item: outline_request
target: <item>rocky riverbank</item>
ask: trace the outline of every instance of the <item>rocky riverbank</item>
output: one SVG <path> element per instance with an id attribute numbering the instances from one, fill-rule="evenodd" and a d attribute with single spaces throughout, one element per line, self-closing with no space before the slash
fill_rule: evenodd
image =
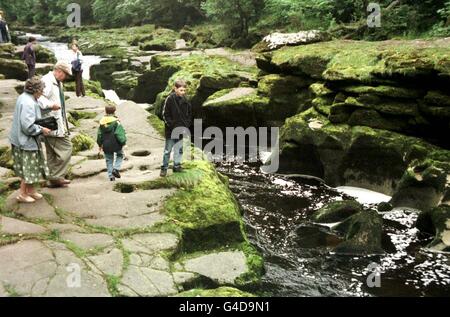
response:
<path id="1" fill-rule="evenodd" d="M 447 136 L 450 126 L 448 85 L 450 81 L 450 40 L 364 42 L 356 41 L 330 40 L 319 33 L 295 36 L 296 43 L 280 43 L 275 35 L 268 38 L 279 44 L 261 43 L 251 52 L 195 45 L 194 39 L 181 41 L 181 33 L 144 26 L 129 32 L 124 29 L 106 30 L 83 30 L 76 35 L 84 53 L 106 54 L 107 59 L 92 68 L 91 94 L 96 95 L 101 88 L 115 89 L 121 98 L 132 100 L 124 105 L 135 109 L 136 103 L 147 103 L 151 112 L 159 111 L 176 78 L 185 78 L 189 84 L 188 96 L 193 103 L 196 117 L 204 120 L 206 126 L 280 127 L 280 173 L 310 175 L 323 179 L 330 186 L 355 186 L 374 190 L 392 196 L 391 200 L 376 206 L 363 206 L 351 200 L 324 206 L 308 216 L 309 222 L 327 227 L 334 253 L 352 255 L 382 254 L 393 245 L 383 230 L 386 220 L 381 215 L 397 207 L 407 207 L 420 214 L 417 226 L 421 233 L 435 238 L 426 246 L 432 251 L 449 252 L 450 150 Z M 215 250 L 216 255 L 206 257 L 206 263 L 214 260 L 217 254 L 230 257 L 230 263 L 239 263 L 237 254 L 222 249 L 226 244 L 245 255 L 248 272 L 234 280 L 237 286 L 253 281 L 261 272 L 261 262 L 246 241 L 236 203 L 227 188 L 226 181 L 206 162 L 199 160 L 186 164 L 187 172 L 181 178 L 172 176 L 163 182 L 157 179 L 131 180 L 111 188 L 118 194 L 127 196 L 158 189 L 178 190 L 164 205 L 167 222 L 157 226 L 177 235 L 184 254 L 174 252 L 176 261 L 169 260 L 172 273 L 187 270 L 189 260 L 207 250 Z M 98 113 L 82 105 L 71 110 L 73 128 L 91 137 Z M 74 177 L 90 177 L 93 153 L 88 151 L 86 166 L 71 170 Z M 157 130 L 161 131 L 161 123 L 156 116 L 139 109 Z M 156 161 L 154 166 L 127 167 L 142 173 L 157 169 Z M 135 146 L 137 153 L 153 155 L 149 147 Z M 4 81 L 8 91 L 14 92 L 17 81 Z M 74 33 L 59 34 L 60 40 L 71 41 Z M 91 102 L 104 102 L 98 95 Z M 206 270 L 211 266 L 199 262 Z M 166 39 L 165 47 L 158 43 Z"/>
<path id="2" fill-rule="evenodd" d="M 194 106 L 196 117 L 203 119 L 207 126 L 260 126 L 281 126 L 281 172 L 311 175 L 321 178 L 331 186 L 353 186 L 367 188 L 392 196 L 392 200 L 381 206 L 380 210 L 397 207 L 410 207 L 426 212 L 432 208 L 448 204 L 449 192 L 450 153 L 447 135 L 450 126 L 448 85 L 450 81 L 449 60 L 450 41 L 446 39 L 422 41 L 395 41 L 375 42 L 330 40 L 323 33 L 297 34 L 294 44 L 279 40 L 280 35 L 272 35 L 254 48 L 255 52 L 224 49 L 196 50 L 188 47 L 162 52 L 149 52 L 141 45 L 127 49 L 126 57 L 116 54 L 93 69 L 93 78 L 118 91 L 122 97 L 152 104 L 152 109 L 158 111 L 174 80 L 179 77 L 186 78 L 190 84 L 189 96 Z M 143 63 L 142 67 L 135 63 L 138 59 Z M 90 37 L 90 41 L 97 43 L 96 38 Z M 133 43 L 139 45 L 140 37 Z"/>
<path id="3" fill-rule="evenodd" d="M 2 177 L 2 194 L 0 236 L 0 296 L 172 296 L 192 289 L 198 295 L 219 294 L 223 292 L 228 296 L 242 296 L 247 294 L 228 287 L 246 289 L 256 284 L 264 270 L 262 258 L 247 240 L 239 207 L 228 188 L 226 178 L 217 173 L 212 165 L 204 159 L 200 153 L 195 153 L 194 160 L 186 162 L 184 174 L 170 176 L 164 180 L 159 179 L 159 166 L 163 151 L 163 142 L 160 135 L 148 122 L 149 113 L 132 101 L 118 105 L 118 114 L 127 131 L 129 142 L 126 151 L 127 158 L 123 168 L 123 178 L 116 185 L 106 180 L 104 160 L 98 157 L 94 142 L 98 122 L 103 114 L 106 101 L 97 93 L 101 89 L 97 84 L 88 98 L 76 98 L 72 92 L 66 93 L 68 111 L 71 118 L 72 141 L 77 153 L 72 158 L 70 176 L 74 182 L 70 188 L 53 190 L 44 188 L 45 199 L 34 205 L 18 205 L 14 199 L 18 181 L 13 175 L 7 137 L 16 99 L 23 86 L 20 75 L 25 68 L 15 55 L 4 58 L 10 63 L 18 66 L 18 72 L 9 72 L 7 78 L 0 80 L 0 95 L 1 111 L 0 128 Z M 76 280 L 79 272 L 80 284 L 72 288 L 68 283 L 68 276 Z M 8 53 L 16 47 L 2 46 Z"/>

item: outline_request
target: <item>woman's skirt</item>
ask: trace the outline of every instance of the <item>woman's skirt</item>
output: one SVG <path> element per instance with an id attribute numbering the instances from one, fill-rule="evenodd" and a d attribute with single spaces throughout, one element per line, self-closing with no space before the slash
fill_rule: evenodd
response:
<path id="1" fill-rule="evenodd" d="M 30 185 L 39 183 L 41 179 L 46 179 L 49 174 L 49 170 L 43 154 L 42 150 L 36 151 L 25 151 L 13 146 L 12 149 L 12 153 L 14 164 L 14 169 L 16 176 L 22 178 L 26 184 Z"/>

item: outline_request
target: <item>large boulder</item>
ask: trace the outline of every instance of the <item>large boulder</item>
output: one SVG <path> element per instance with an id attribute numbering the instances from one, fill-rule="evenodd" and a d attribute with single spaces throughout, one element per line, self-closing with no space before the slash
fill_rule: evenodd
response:
<path id="1" fill-rule="evenodd" d="M 11 79 L 26 80 L 28 76 L 28 72 L 26 64 L 23 62 L 18 60 L 14 60 L 10 59 L 0 58 L 0 69 L 2 73 L 7 79 Z"/>
<path id="2" fill-rule="evenodd" d="M 350 200 L 344 200 L 330 203 L 315 212 L 312 217 L 311 220 L 318 223 L 335 223 L 343 221 L 348 218 L 357 213 L 361 212 L 363 209 L 362 205 L 356 201 Z"/>
<path id="3" fill-rule="evenodd" d="M 99 81 L 104 89 L 113 89 L 113 84 L 112 73 L 119 71 L 123 71 L 127 69 L 129 64 L 127 60 L 112 58 L 114 59 L 107 59 L 102 61 L 98 64 L 92 66 L 90 70 L 91 79 L 94 81 Z"/>
<path id="4" fill-rule="evenodd" d="M 436 166 L 429 162 L 414 162 L 405 172 L 390 202 L 395 207 L 409 207 L 424 210 L 437 206 L 444 196 L 447 180 L 448 172 L 442 168 Z"/>
<path id="5" fill-rule="evenodd" d="M 434 236 L 434 240 L 427 247 L 437 251 L 450 252 L 450 205 L 441 205 L 441 206 L 434 208 L 420 214 L 416 226 L 420 231 Z"/>
<path id="6" fill-rule="evenodd" d="M 9 43 L 1 43 L 0 46 L 0 58 L 14 58 L 14 54 L 15 48 L 13 44 Z"/>
<path id="7" fill-rule="evenodd" d="M 264 112 L 264 108 L 268 107 L 269 101 L 267 98 L 258 96 L 256 89 L 252 88 L 236 88 L 232 89 L 220 91 L 209 98 L 202 106 L 202 110 L 207 126 L 214 126 L 223 128 L 228 127 L 260 127 L 259 114 Z"/>
<path id="8" fill-rule="evenodd" d="M 55 54 L 49 49 L 41 45 L 38 45 L 36 49 L 36 58 L 38 63 L 44 63 L 55 64 L 57 61 Z"/>
<path id="9" fill-rule="evenodd" d="M 85 89 L 88 94 L 92 94 L 97 95 L 101 97 L 105 97 L 104 96 L 103 90 L 101 84 L 97 81 L 85 80 L 83 81 Z M 75 92 L 76 90 L 76 83 L 73 81 L 69 82 L 65 82 L 64 87 L 65 91 L 70 91 Z"/>
<path id="10" fill-rule="evenodd" d="M 380 215 L 375 211 L 369 210 L 357 213 L 335 227 L 333 229 L 344 234 L 345 241 L 338 245 L 333 251 L 339 254 L 354 255 L 364 255 L 383 254 L 384 252 L 382 245 L 383 225 L 383 221 Z"/>
<path id="11" fill-rule="evenodd" d="M 254 46 L 251 50 L 258 52 L 266 52 L 278 49 L 285 46 L 294 46 L 303 45 L 320 42 L 324 41 L 329 40 L 329 35 L 321 31 L 317 30 L 311 30 L 309 31 L 303 31 L 296 33 L 282 33 L 276 32 L 264 37 L 262 41 Z"/>
<path id="12" fill-rule="evenodd" d="M 113 83 L 112 84 L 113 88 L 121 99 L 125 99 L 129 100 L 134 98 L 134 90 L 138 83 L 138 79 L 140 74 L 134 71 L 119 71 L 112 74 Z"/>
<path id="13" fill-rule="evenodd" d="M 176 49 L 176 42 L 179 37 L 177 33 L 171 30 L 167 29 L 157 29 L 152 35 L 152 39 L 140 43 L 139 46 L 140 49 L 146 51 L 170 51 Z"/>
<path id="14" fill-rule="evenodd" d="M 381 192 L 391 196 L 397 191 L 397 187 L 405 173 L 406 169 L 416 160 L 420 162 L 429 161 L 433 165 L 443 170 L 445 175 L 449 170 L 448 163 L 450 152 L 430 144 L 420 139 L 389 131 L 360 126 L 352 126 L 345 124 L 334 124 L 313 108 L 286 120 L 281 130 L 280 141 L 280 171 L 287 173 L 298 173 L 316 176 L 323 179 L 329 184 L 335 186 L 346 185 L 366 188 Z M 438 190 L 441 196 L 443 192 L 441 188 Z M 442 189 L 442 180 L 439 184 Z M 421 199 L 417 199 L 418 204 Z"/>

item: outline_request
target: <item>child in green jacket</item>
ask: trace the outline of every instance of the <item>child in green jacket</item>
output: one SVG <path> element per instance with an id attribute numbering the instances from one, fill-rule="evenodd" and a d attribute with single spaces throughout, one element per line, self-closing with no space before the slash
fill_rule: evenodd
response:
<path id="1" fill-rule="evenodd" d="M 110 180 L 114 182 L 116 178 L 121 178 L 120 171 L 124 156 L 123 148 L 126 144 L 127 140 L 125 130 L 115 115 L 116 111 L 116 107 L 113 105 L 109 105 L 105 107 L 106 115 L 100 122 L 100 126 L 98 132 L 97 142 L 100 150 L 104 152 L 105 156 L 108 174 Z"/>

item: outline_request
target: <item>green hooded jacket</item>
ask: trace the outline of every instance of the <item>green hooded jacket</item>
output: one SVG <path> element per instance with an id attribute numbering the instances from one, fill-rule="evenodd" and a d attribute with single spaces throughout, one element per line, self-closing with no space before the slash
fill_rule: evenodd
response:
<path id="1" fill-rule="evenodd" d="M 105 133 L 114 131 L 114 135 L 115 135 L 119 144 L 123 146 L 126 145 L 127 139 L 125 131 L 123 127 L 117 118 L 113 116 L 105 116 L 100 122 L 100 126 L 98 130 L 97 143 L 99 147 L 103 147 L 104 137 Z"/>

